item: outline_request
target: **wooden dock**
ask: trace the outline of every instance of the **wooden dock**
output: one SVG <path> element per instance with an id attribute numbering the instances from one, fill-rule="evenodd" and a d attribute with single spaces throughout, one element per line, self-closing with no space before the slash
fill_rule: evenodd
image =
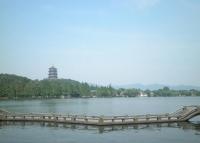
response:
<path id="1" fill-rule="evenodd" d="M 45 113 L 20 113 L 10 112 L 3 109 L 0 109 L 0 121 L 27 121 L 36 122 L 34 121 L 41 122 L 47 122 L 64 123 L 75 124 L 92 125 L 101 126 L 118 125 L 139 124 L 163 123 L 178 122 L 182 122 L 187 121 L 192 118 L 196 116 L 200 115 L 200 106 L 196 106 L 192 105 L 193 106 L 185 106 L 182 108 L 173 113 L 169 113 L 156 115 L 149 114 L 145 115 L 125 116 L 94 116 L 74 115 L 64 115 Z"/>

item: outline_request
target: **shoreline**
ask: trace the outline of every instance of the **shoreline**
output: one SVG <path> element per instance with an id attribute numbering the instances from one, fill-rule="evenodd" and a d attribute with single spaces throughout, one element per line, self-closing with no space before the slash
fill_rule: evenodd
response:
<path id="1" fill-rule="evenodd" d="M 24 98 L 18 97 L 14 98 L 4 97 L 2 97 L 4 98 L 0 97 L 0 101 L 11 100 L 42 100 L 57 99 L 85 99 L 100 98 L 149 98 L 156 97 L 154 98 L 159 97 L 200 97 L 200 96 L 112 96 L 108 97 L 64 97 L 66 98 L 60 97 L 52 97 L 48 98 L 50 97 L 46 98 L 34 98 L 36 97 L 32 98 Z"/>

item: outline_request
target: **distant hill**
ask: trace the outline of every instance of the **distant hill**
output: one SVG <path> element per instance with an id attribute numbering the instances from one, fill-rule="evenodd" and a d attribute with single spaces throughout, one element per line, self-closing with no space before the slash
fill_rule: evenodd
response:
<path id="1" fill-rule="evenodd" d="M 131 88 L 135 88 L 145 90 L 147 89 L 152 90 L 156 90 L 161 89 L 166 86 L 170 88 L 170 89 L 179 90 L 189 90 L 191 89 L 200 90 L 200 86 L 183 85 L 177 85 L 173 86 L 171 85 L 155 84 L 150 84 L 146 85 L 142 84 L 129 84 L 125 85 L 114 85 L 115 88 L 124 88 L 126 89 Z"/>

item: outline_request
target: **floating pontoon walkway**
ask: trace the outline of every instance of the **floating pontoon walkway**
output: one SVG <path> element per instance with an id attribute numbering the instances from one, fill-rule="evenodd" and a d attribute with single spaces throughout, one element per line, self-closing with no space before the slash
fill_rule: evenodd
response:
<path id="1" fill-rule="evenodd" d="M 36 113 L 38 114 L 32 113 L 21 113 L 9 112 L 5 110 L 1 109 L 0 110 L 0 121 L 27 121 L 36 122 L 34 121 L 41 122 L 45 122 L 66 123 L 74 124 L 93 125 L 99 126 L 114 125 L 120 125 L 137 124 L 141 124 L 160 123 L 181 122 L 187 121 L 192 118 L 196 116 L 200 115 L 200 106 L 184 106 L 184 107 L 180 109 L 173 113 L 169 114 L 169 113 L 157 115 L 148 114 L 146 115 L 124 116 L 93 116 L 73 115 L 62 115 L 46 113 Z"/>

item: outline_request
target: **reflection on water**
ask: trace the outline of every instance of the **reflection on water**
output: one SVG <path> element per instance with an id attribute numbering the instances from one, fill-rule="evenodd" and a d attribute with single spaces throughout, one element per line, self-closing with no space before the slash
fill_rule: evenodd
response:
<path id="1" fill-rule="evenodd" d="M 165 123 L 147 124 L 143 124 L 127 125 L 123 125 L 105 126 L 100 126 L 82 125 L 69 124 L 59 123 L 41 122 L 29 122 L 19 121 L 21 122 L 13 121 L 1 121 L 0 124 L 0 129 L 6 126 L 6 127 L 11 126 L 21 127 L 30 126 L 37 126 L 50 128 L 54 128 L 56 127 L 57 129 L 62 128 L 62 129 L 79 130 L 84 130 L 97 132 L 101 134 L 101 133 L 105 133 L 119 131 L 124 131 L 133 130 L 137 131 L 145 129 L 146 130 L 150 130 L 155 131 L 155 130 L 159 131 L 163 128 L 178 128 L 185 131 L 190 130 L 196 131 L 195 132 L 196 135 L 200 135 L 200 122 L 198 121 L 192 122 L 188 122 L 170 123 Z"/>

